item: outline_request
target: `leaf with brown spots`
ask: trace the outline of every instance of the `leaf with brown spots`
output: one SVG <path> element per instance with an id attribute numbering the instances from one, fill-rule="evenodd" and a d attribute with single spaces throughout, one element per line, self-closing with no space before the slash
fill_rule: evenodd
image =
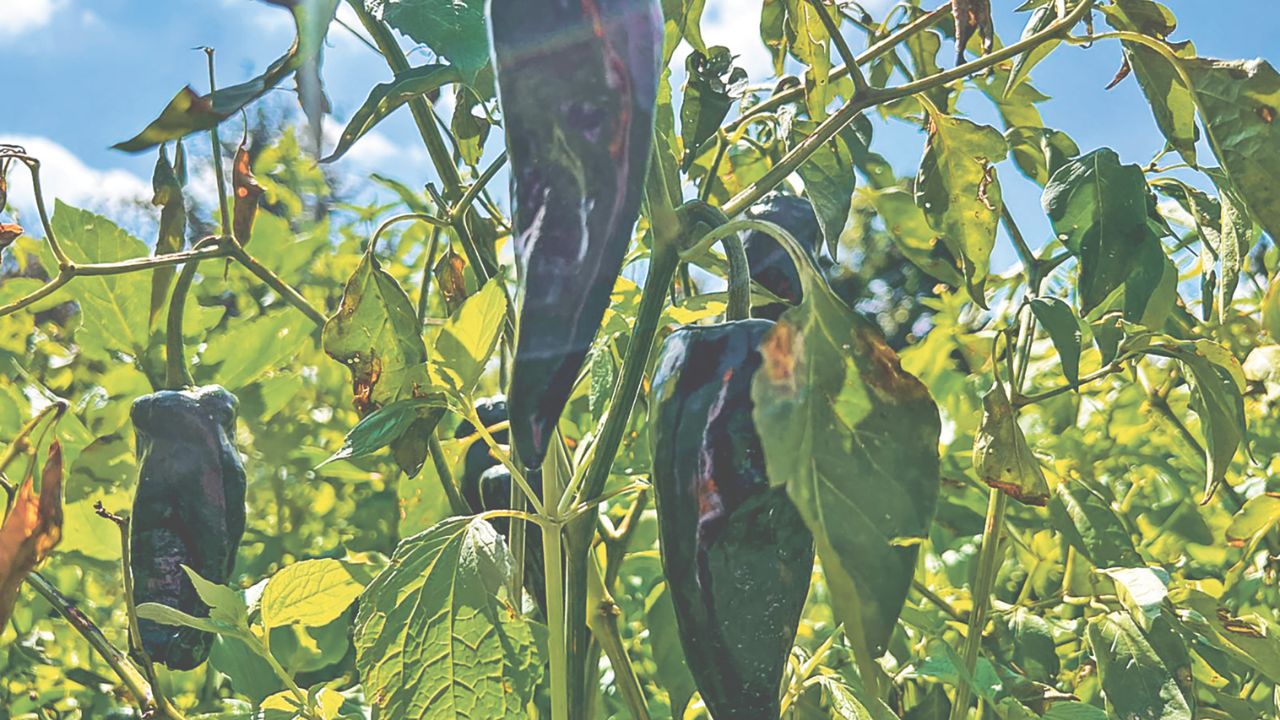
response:
<path id="1" fill-rule="evenodd" d="M 350 369 L 356 410 L 363 416 L 393 401 L 414 397 L 429 385 L 426 369 L 427 351 L 412 303 L 398 283 L 380 265 L 372 253 L 367 253 L 347 283 L 339 309 L 324 327 L 322 341 L 325 352 Z M 436 411 L 432 416 L 415 422 L 401 437 L 391 444 L 398 463 L 410 475 L 416 474 L 426 457 L 426 439 L 441 414 Z"/>
<path id="2" fill-rule="evenodd" d="M 63 465 L 60 443 L 55 439 L 49 447 L 47 459 L 41 474 L 41 482 L 38 494 L 34 486 L 34 471 L 30 472 L 19 487 L 11 510 L 0 529 L 0 631 L 7 625 L 21 584 L 35 567 L 46 558 L 61 539 L 63 517 L 62 494 Z"/>
<path id="3" fill-rule="evenodd" d="M 466 263 L 462 256 L 450 250 L 439 259 L 433 271 L 448 313 L 453 314 L 467 298 L 467 294 L 464 271 L 466 267 Z"/>
<path id="4" fill-rule="evenodd" d="M 814 268 L 809 256 L 794 248 L 791 254 L 801 276 L 803 303 L 785 312 L 761 344 L 762 366 L 753 379 L 754 415 L 771 484 L 784 486 L 813 534 L 830 588 L 837 620 L 843 622 L 850 640 L 879 655 L 895 626 L 913 576 L 920 543 L 931 525 L 940 484 L 938 444 L 940 429 L 939 412 L 923 383 L 902 369 L 897 355 L 885 344 L 879 331 L 840 301 Z"/>

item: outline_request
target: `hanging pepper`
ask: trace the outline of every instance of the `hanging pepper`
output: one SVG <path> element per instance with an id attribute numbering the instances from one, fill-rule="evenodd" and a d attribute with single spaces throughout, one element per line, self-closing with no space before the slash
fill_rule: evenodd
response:
<path id="1" fill-rule="evenodd" d="M 130 415 L 136 432 L 139 475 L 130 529 L 134 603 L 160 603 L 198 617 L 207 616 L 208 611 L 181 565 L 185 565 L 207 580 L 225 585 L 229 580 L 245 525 L 245 474 L 234 439 L 237 404 L 235 396 L 217 385 L 178 391 L 162 391 L 136 399 Z M 145 619 L 138 621 L 143 647 L 152 659 L 176 670 L 189 670 L 203 663 L 209 653 L 214 636 L 194 629 L 162 625 Z"/>
<path id="2" fill-rule="evenodd" d="M 753 281 L 789 303 L 798 304 L 802 298 L 800 278 L 794 263 L 776 240 L 762 232 L 750 231 L 743 236 L 743 243 Z M 771 222 L 778 225 L 795 237 L 812 256 L 821 236 L 819 221 L 811 203 L 803 197 L 772 191 L 745 210 L 747 218 Z M 754 309 L 753 316 L 776 320 L 788 306 L 775 303 Z"/>
<path id="3" fill-rule="evenodd" d="M 654 380 L 653 439 L 653 481 L 658 513 L 662 560 L 688 664 L 706 706 L 715 720 L 776 720 L 780 712 L 778 690 L 809 588 L 814 554 L 813 538 L 783 487 L 771 487 L 766 475 L 763 453 L 752 419 L 751 380 L 762 362 L 758 346 L 774 323 L 764 320 L 742 320 L 717 325 L 680 327 L 663 344 Z"/>
<path id="4" fill-rule="evenodd" d="M 467 450 L 460 486 L 461 494 L 474 513 L 510 509 L 512 478 L 509 471 L 491 453 L 488 444 L 478 437 Z M 546 605 L 542 539 L 539 526 L 528 522 L 525 537 L 525 584 L 541 608 L 545 610 Z M 507 420 L 507 404 L 504 396 L 479 399 L 475 406 L 478 419 L 488 427 Z M 455 438 L 461 439 L 471 437 L 476 431 L 472 423 L 464 420 L 455 431 Z M 496 518 L 489 521 L 503 537 L 509 540 L 509 519 Z M 533 473 L 529 478 L 531 489 L 540 494 L 542 490 L 541 477 Z M 491 433 L 497 443 L 504 444 L 509 441 L 506 429 Z"/>
<path id="5" fill-rule="evenodd" d="M 511 432 L 517 454 L 526 467 L 540 469 L 556 426 L 607 307 L 638 215 L 651 144 L 663 42 L 661 10 L 656 0 L 492 0 L 490 11 L 494 59 L 511 171 L 515 251 L 520 274 L 518 331 L 510 392 Z"/>

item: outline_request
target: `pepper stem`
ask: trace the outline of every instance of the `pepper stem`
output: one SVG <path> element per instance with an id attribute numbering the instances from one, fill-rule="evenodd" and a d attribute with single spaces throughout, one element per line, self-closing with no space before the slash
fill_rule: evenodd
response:
<path id="1" fill-rule="evenodd" d="M 726 311 L 726 319 L 731 321 L 749 319 L 751 315 L 750 289 L 751 285 L 750 269 L 741 238 L 736 232 L 724 236 L 722 244 L 728 263 L 728 305 Z"/>

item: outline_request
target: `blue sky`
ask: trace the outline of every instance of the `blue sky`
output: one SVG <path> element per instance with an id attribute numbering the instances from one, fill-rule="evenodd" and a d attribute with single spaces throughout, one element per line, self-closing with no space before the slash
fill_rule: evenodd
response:
<path id="1" fill-rule="evenodd" d="M 4 77 L 5 109 L 0 118 L 0 142 L 19 140 L 44 158 L 49 192 L 67 201 L 108 210 L 148 193 L 153 155 L 130 156 L 108 148 L 142 128 L 184 83 L 204 89 L 204 56 L 191 49 L 205 44 L 217 48 L 220 81 L 228 85 L 255 74 L 287 48 L 293 34 L 289 13 L 257 0 L 169 0 L 160 3 L 131 0 L 0 0 L 0 76 Z M 1116 148 L 1127 162 L 1146 163 L 1163 144 L 1134 79 L 1109 92 L 1103 89 L 1121 63 L 1119 48 L 1112 42 L 1087 49 L 1062 47 L 1034 71 L 1036 87 L 1053 99 L 1040 107 L 1047 124 L 1069 133 L 1085 151 L 1104 145 Z M 1229 58 L 1264 57 L 1276 65 L 1280 10 L 1272 0 L 1165 0 L 1182 23 L 1176 37 L 1195 41 L 1201 55 Z M 404 110 L 359 143 L 340 165 L 354 188 L 373 169 L 419 186 L 430 179 L 424 154 Z M 371 85 L 389 78 L 382 60 L 336 25 L 331 31 L 323 74 L 335 114 L 334 131 L 364 99 Z M 768 74 L 768 60 L 757 38 L 759 0 L 709 0 L 703 28 L 707 42 L 732 46 L 754 79 Z M 1039 207 L 1039 189 L 1010 170 L 1002 170 L 1006 198 L 1030 236 L 1048 232 Z M 903 172 L 911 172 L 920 157 L 924 138 L 904 125 L 881 130 L 876 146 Z M 998 32 L 1009 42 L 1018 36 L 1025 16 L 1012 12 L 1016 0 L 995 0 Z M 974 93 L 960 106 L 980 121 L 996 123 L 988 105 Z M 15 176 L 14 204 L 30 206 L 25 182 Z M 891 2 L 872 0 L 863 4 L 878 17 Z M 428 52 L 418 49 L 413 62 L 427 61 Z M 194 187 L 195 192 L 211 198 L 212 188 Z"/>

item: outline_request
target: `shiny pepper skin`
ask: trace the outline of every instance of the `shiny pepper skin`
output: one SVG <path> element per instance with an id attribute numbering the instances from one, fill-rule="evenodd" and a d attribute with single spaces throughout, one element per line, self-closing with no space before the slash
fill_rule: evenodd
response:
<path id="1" fill-rule="evenodd" d="M 789 303 L 798 304 L 802 298 L 801 283 L 797 268 L 780 244 L 773 238 L 763 232 L 751 231 L 744 234 L 743 243 L 753 281 Z M 813 256 L 821 238 L 821 229 L 812 204 L 803 197 L 774 191 L 766 195 L 747 209 L 745 213 L 748 218 L 767 221 L 778 225 L 791 234 Z M 776 319 L 786 307 L 775 303 L 755 310 L 754 316 Z"/>
<path id="2" fill-rule="evenodd" d="M 774 323 L 763 320 L 745 320 L 715 325 L 682 327 L 671 334 L 663 345 L 654 379 L 653 434 L 653 483 L 658 510 L 662 560 L 677 619 L 686 659 L 704 702 L 715 720 L 775 720 L 779 715 L 779 687 L 809 588 L 814 556 L 813 537 L 782 487 L 771 487 L 765 472 L 763 451 L 752 420 L 751 379 L 762 363 L 758 345 Z"/>
<path id="3" fill-rule="evenodd" d="M 207 580 L 219 584 L 228 583 L 245 526 L 245 474 L 234 439 L 237 404 L 235 396 L 219 386 L 209 386 L 180 391 L 162 391 L 136 399 L 130 414 L 136 432 L 139 474 L 130 527 L 134 603 L 160 603 L 194 616 L 207 616 L 208 610 L 180 565 L 185 565 Z M 139 621 L 143 646 L 152 660 L 177 670 L 189 670 L 205 662 L 214 636 L 197 630 L 163 625 L 144 619 Z"/>
<path id="4" fill-rule="evenodd" d="M 657 0 L 492 0 L 490 8 L 494 58 L 511 172 L 516 257 L 519 270 L 518 333 L 509 395 L 512 439 L 519 458 L 527 468 L 541 468 L 558 421 L 607 306 L 637 219 L 651 147 L 662 47 L 662 16 Z"/>

